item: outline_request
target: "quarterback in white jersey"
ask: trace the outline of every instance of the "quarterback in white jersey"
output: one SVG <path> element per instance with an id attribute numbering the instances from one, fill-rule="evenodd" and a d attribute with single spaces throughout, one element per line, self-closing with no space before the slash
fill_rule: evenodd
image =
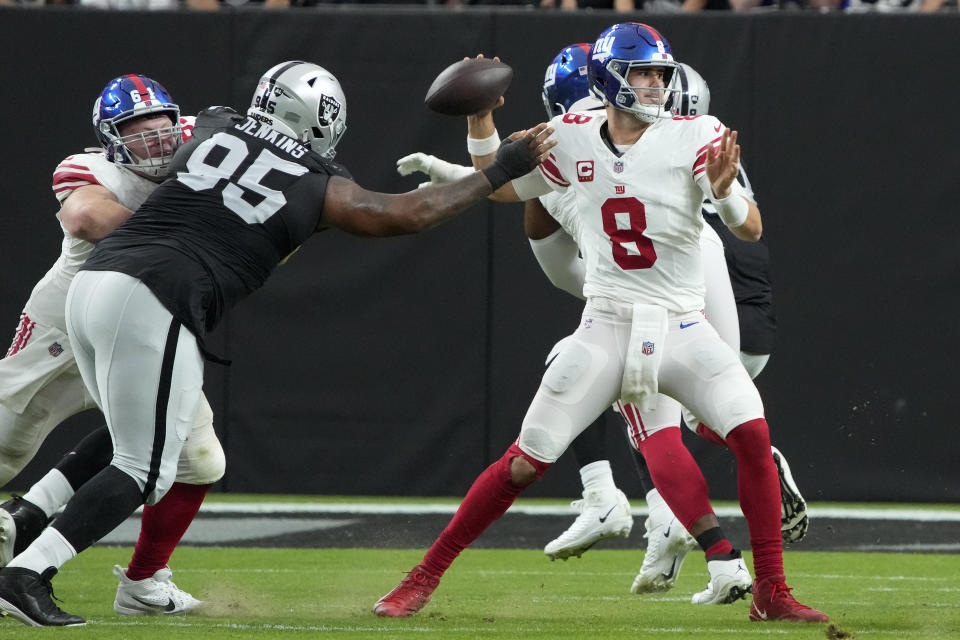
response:
<path id="1" fill-rule="evenodd" d="M 61 206 L 57 216 L 64 235 L 59 258 L 33 289 L 24 307 L 12 345 L 0 363 L 0 487 L 8 483 L 32 459 L 49 432 L 69 417 L 97 406 L 82 380 L 67 333 L 65 318 L 65 301 L 70 284 L 96 244 L 142 204 L 162 180 L 176 144 L 190 138 L 194 117 L 183 117 L 160 84 L 144 76 L 128 75 L 110 81 L 95 104 L 94 123 L 102 145 L 65 158 L 53 172 L 52 189 Z M 176 489 L 166 506 L 145 509 L 141 537 L 129 569 L 114 568 L 121 581 L 114 609 L 123 616 L 157 612 L 181 613 L 197 606 L 200 602 L 170 582 L 166 561 L 195 514 L 208 487 L 224 476 L 224 452 L 212 426 L 213 412 L 204 397 L 179 460 Z M 85 438 L 72 453 L 22 496 L 0 504 L 0 568 L 28 546 L 50 518 L 73 495 L 74 489 L 109 462 L 112 448 L 105 426 Z"/>
<path id="2" fill-rule="evenodd" d="M 702 200 L 710 198 L 727 227 L 740 239 L 757 241 L 763 231 L 759 210 L 736 185 L 739 157 L 737 135 L 711 116 L 673 118 L 669 108 L 678 91 L 670 84 L 677 66 L 666 40 L 652 27 L 628 22 L 605 30 L 591 48 L 588 67 L 592 88 L 606 103 L 604 115 L 566 114 L 551 121 L 558 144 L 540 168 L 504 186 L 492 196 L 501 201 L 529 200 L 553 191 L 574 190 L 586 267 L 584 291 L 587 301 L 580 324 L 551 362 L 525 416 L 517 442 L 475 480 L 454 517 L 406 579 L 374 605 L 375 614 L 405 618 L 423 607 L 456 556 L 506 510 L 518 494 L 544 473 L 591 422 L 617 399 L 637 404 L 642 411 L 659 410 L 658 393 L 689 408 L 724 439 L 737 458 L 740 502 L 748 523 L 756 578 L 750 620 L 827 621 L 827 616 L 794 600 L 784 580 L 780 531 L 780 487 L 760 396 L 735 352 L 723 342 L 703 314 L 704 280 L 699 246 Z M 664 429 L 643 439 L 643 450 L 659 490 L 679 520 L 706 552 L 711 581 L 707 591 L 724 584 L 728 570 L 739 573 L 744 561 L 721 533 L 700 473 L 698 477 L 656 477 L 655 468 L 669 473 L 680 429 Z"/>
<path id="3" fill-rule="evenodd" d="M 705 197 L 713 198 L 706 172 L 707 153 L 722 141 L 724 126 L 714 116 L 680 117 L 652 122 L 640 139 L 621 154 L 601 131 L 608 126 L 605 113 L 569 113 L 552 120 L 558 144 L 549 160 L 535 174 L 514 183 L 518 195 L 543 195 L 546 190 L 566 191 L 574 182 L 575 210 L 592 213 L 580 216 L 580 245 L 586 256 L 585 295 L 654 303 L 678 314 L 703 308 L 704 291 L 700 239 L 704 225 L 700 206 Z M 730 187 L 737 197 L 744 195 L 738 183 Z M 634 276 L 642 269 L 642 278 Z"/>

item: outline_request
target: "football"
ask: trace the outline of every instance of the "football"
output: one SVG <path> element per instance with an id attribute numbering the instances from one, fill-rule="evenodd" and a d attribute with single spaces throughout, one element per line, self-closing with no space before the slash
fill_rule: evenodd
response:
<path id="1" fill-rule="evenodd" d="M 439 74 L 428 89 L 425 99 L 425 105 L 431 110 L 441 114 L 460 116 L 476 113 L 493 105 L 509 86 L 513 76 L 513 68 L 503 63 L 489 58 L 470 58 L 455 63 L 449 66 Z"/>

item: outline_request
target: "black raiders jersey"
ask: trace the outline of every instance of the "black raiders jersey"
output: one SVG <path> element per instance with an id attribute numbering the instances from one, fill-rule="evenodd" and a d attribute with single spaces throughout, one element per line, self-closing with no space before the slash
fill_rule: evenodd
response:
<path id="1" fill-rule="evenodd" d="M 741 344 L 741 351 L 770 354 L 773 350 L 776 325 L 770 274 L 770 256 L 766 239 L 762 236 L 758 242 L 749 242 L 738 239 L 723 222 L 708 199 L 704 204 L 702 213 L 705 221 L 712 226 L 721 239 L 739 317 Z M 737 179 L 749 194 L 753 194 L 749 180 L 742 166 Z"/>
<path id="2" fill-rule="evenodd" d="M 317 230 L 329 177 L 334 176 L 351 177 L 345 168 L 319 156 L 305 145 L 261 123 L 225 107 L 214 107 L 198 115 L 191 142 L 184 144 L 174 155 L 168 177 L 132 216 L 99 243 L 81 269 L 123 272 L 144 282 L 171 313 L 200 338 L 216 326 L 226 311 L 263 284 L 278 264 Z"/>

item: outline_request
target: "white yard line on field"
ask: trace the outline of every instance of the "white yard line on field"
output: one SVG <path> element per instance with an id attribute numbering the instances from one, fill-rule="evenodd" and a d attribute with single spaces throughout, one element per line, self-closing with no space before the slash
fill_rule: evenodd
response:
<path id="1" fill-rule="evenodd" d="M 206 514 L 330 514 L 403 515 L 454 514 L 459 505 L 438 503 L 408 504 L 384 503 L 293 503 L 269 502 L 241 503 L 206 501 L 199 512 Z M 884 520 L 938 522 L 960 522 L 960 511 L 930 509 L 882 508 L 809 507 L 808 512 L 811 518 L 830 518 L 856 520 Z M 559 505 L 514 505 L 507 512 L 516 514 L 562 516 L 574 513 L 570 507 Z M 739 507 L 716 507 L 715 512 L 720 518 L 743 517 Z M 645 517 L 649 513 L 644 506 L 632 510 L 635 517 Z"/>

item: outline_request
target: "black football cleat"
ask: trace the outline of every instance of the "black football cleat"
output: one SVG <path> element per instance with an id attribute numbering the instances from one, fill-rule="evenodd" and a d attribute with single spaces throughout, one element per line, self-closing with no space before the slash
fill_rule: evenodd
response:
<path id="1" fill-rule="evenodd" d="M 43 511 L 39 507 L 19 496 L 15 495 L 11 499 L 0 504 L 0 567 L 4 567 L 17 555 L 27 548 L 40 534 L 48 523 L 48 519 Z"/>
<path id="2" fill-rule="evenodd" d="M 87 624 L 84 618 L 64 612 L 53 601 L 53 591 L 50 579 L 58 572 L 52 566 L 40 574 L 32 570 L 19 567 L 0 568 L 0 612 L 10 616 L 29 626 L 78 626 Z"/>

